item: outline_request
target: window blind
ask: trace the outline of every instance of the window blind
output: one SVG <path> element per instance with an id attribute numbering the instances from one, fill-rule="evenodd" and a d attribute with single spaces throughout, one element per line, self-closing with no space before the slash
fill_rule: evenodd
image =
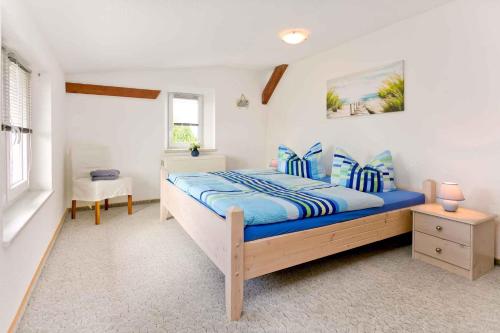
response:
<path id="1" fill-rule="evenodd" d="M 30 82 L 31 72 L 19 62 L 14 53 L 10 52 L 4 47 L 2 47 L 2 100 L 1 129 L 4 131 L 11 131 L 21 133 L 32 133 L 31 122 L 31 95 Z"/>
<path id="2" fill-rule="evenodd" d="M 199 119 L 199 112 L 199 111 L 201 100 L 202 97 L 200 95 L 184 93 L 173 93 L 172 96 L 173 100 L 181 100 L 192 101 L 196 102 L 196 107 L 198 108 L 197 115 Z M 173 125 L 176 126 L 194 126 L 196 127 L 200 125 L 198 120 L 200 119 L 195 120 L 198 122 L 189 121 L 191 122 L 180 122 L 176 121 L 176 115 L 173 115 Z M 186 109 L 187 105 L 182 108 L 181 107 L 181 111 L 187 111 Z M 192 117 L 188 117 L 192 120 L 193 120 Z"/>

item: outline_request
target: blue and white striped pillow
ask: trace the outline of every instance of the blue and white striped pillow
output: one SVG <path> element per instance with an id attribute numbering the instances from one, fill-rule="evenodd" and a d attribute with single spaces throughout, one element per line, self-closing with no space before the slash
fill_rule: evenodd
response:
<path id="1" fill-rule="evenodd" d="M 358 163 L 343 150 L 337 147 L 333 156 L 331 178 L 331 183 L 333 184 L 355 189 L 364 192 L 388 192 L 396 189 L 393 163 L 390 151 L 385 151 L 373 158 L 365 167 L 361 167 Z"/>
<path id="2" fill-rule="evenodd" d="M 325 175 L 324 169 L 320 162 L 322 151 L 321 143 L 318 142 L 312 146 L 302 159 L 298 157 L 296 153 L 284 145 L 280 145 L 278 149 L 278 171 L 288 174 L 304 177 L 304 178 L 319 179 L 323 178 Z"/>

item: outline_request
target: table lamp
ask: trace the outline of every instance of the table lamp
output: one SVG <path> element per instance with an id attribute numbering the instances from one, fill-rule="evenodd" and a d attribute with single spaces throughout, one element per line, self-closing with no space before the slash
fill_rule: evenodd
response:
<path id="1" fill-rule="evenodd" d="M 458 208 L 458 201 L 463 201 L 465 199 L 461 190 L 458 184 L 453 182 L 442 182 L 439 190 L 438 197 L 440 199 L 442 199 L 442 205 L 445 211 L 451 212 L 455 212 Z"/>
<path id="2" fill-rule="evenodd" d="M 271 167 L 273 169 L 277 169 L 278 167 L 278 161 L 276 159 L 272 159 L 270 162 L 269 167 Z"/>

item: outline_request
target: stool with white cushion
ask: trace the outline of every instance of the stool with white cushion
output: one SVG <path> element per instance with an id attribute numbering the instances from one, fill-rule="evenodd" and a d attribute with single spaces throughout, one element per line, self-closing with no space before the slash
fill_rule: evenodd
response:
<path id="1" fill-rule="evenodd" d="M 132 179 L 129 177 L 120 177 L 114 180 L 104 180 L 92 181 L 89 172 L 100 169 L 107 169 L 111 168 L 109 156 L 110 156 L 109 149 L 104 146 L 84 144 L 86 145 L 74 145 L 71 152 L 72 169 L 73 173 L 72 180 L 72 208 L 71 215 L 72 219 L 76 219 L 76 200 L 95 202 L 95 225 L 100 224 L 100 201 L 104 200 L 104 207 L 106 211 L 109 206 L 108 199 L 121 196 L 128 196 L 128 215 L 132 214 Z"/>

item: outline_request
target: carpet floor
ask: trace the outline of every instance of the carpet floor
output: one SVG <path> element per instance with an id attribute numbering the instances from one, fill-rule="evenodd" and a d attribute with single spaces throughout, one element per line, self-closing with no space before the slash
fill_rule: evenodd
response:
<path id="1" fill-rule="evenodd" d="M 472 282 L 427 264 L 411 259 L 411 248 L 407 239 L 400 238 L 364 247 L 250 280 L 245 283 L 244 312 L 240 322 L 226 322 L 224 305 L 224 277 L 174 220 L 159 221 L 159 204 L 135 206 L 134 216 L 127 216 L 126 207 L 102 210 L 101 225 L 95 227 L 91 211 L 79 212 L 76 220 L 66 220 L 18 327 L 18 332 L 486 332 L 500 332 L 500 267 L 481 278 Z"/>

